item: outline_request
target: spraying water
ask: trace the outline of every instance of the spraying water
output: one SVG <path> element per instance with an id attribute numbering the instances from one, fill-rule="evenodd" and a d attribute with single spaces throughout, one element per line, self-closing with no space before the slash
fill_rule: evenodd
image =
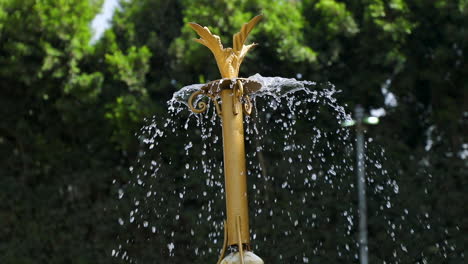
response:
<path id="1" fill-rule="evenodd" d="M 266 263 L 308 263 L 327 260 L 354 261 L 358 258 L 359 242 L 356 233 L 358 229 L 353 140 L 349 130 L 341 127 L 340 123 L 351 118 L 335 97 L 338 93 L 332 85 L 275 77 L 263 77 L 257 74 L 249 78 L 262 84 L 262 89 L 252 96 L 253 112 L 245 121 L 248 191 L 253 243 L 253 250 L 260 252 Z M 181 256 L 196 263 L 212 262 L 216 259 L 223 240 L 224 198 L 221 125 L 213 105 L 208 105 L 208 111 L 203 114 L 194 114 L 187 110 L 186 98 L 202 85 L 190 85 L 178 91 L 168 103 L 168 118 L 154 117 L 140 131 L 141 150 L 138 164 L 130 168 L 134 177 L 119 190 L 122 211 L 128 210 L 118 220 L 123 229 L 119 245 L 113 252 L 114 256 L 127 261 L 140 263 L 152 259 Z M 397 244 L 395 224 L 385 217 L 399 188 L 381 165 L 383 152 L 370 152 L 366 158 L 373 168 L 368 172 L 368 186 L 375 204 L 379 205 L 375 212 L 382 218 L 382 237 L 395 241 L 395 252 L 375 252 L 383 255 L 389 263 L 399 263 L 399 252 L 407 250 L 403 244 Z M 147 259 L 134 253 L 143 247 L 152 247 L 152 253 Z"/>

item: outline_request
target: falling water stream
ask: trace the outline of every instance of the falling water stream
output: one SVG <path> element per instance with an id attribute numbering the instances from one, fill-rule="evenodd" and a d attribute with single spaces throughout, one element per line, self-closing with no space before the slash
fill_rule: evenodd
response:
<path id="1" fill-rule="evenodd" d="M 263 77 L 257 74 L 249 78 L 262 83 L 262 89 L 251 97 L 254 105 L 251 117 L 246 115 L 244 124 L 247 156 L 249 211 L 253 250 L 267 263 L 356 263 L 359 251 L 357 235 L 358 223 L 353 131 L 339 125 L 351 117 L 335 98 L 339 92 L 332 85 L 275 77 Z M 177 256 L 193 263 L 215 263 L 223 242 L 223 223 L 225 213 L 221 121 L 211 103 L 204 114 L 194 114 L 188 109 L 186 101 L 191 93 L 203 86 L 198 84 L 185 87 L 178 91 L 168 103 L 168 116 L 149 119 L 138 135 L 141 145 L 138 161 L 130 170 L 133 176 L 127 183 L 117 182 L 121 231 L 111 255 L 130 263 L 154 263 L 154 259 L 167 259 L 167 263 L 179 263 L 170 260 Z M 370 241 L 371 260 L 378 259 L 380 263 L 403 263 L 400 258 L 412 250 L 397 236 L 420 229 L 430 230 L 422 218 L 420 227 L 401 225 L 410 214 L 406 209 L 390 219 L 389 214 L 395 214 L 393 209 L 394 198 L 399 194 L 399 186 L 385 168 L 385 150 L 373 145 L 371 136 L 366 142 L 367 180 L 371 239 L 391 241 L 392 248 L 379 248 L 375 241 Z M 451 243 L 440 242 L 446 253 L 451 251 Z M 151 251 L 144 256 L 139 255 L 143 247 Z M 418 256 L 418 263 L 426 263 L 424 256 Z M 398 223 L 392 219 L 402 219 Z"/>

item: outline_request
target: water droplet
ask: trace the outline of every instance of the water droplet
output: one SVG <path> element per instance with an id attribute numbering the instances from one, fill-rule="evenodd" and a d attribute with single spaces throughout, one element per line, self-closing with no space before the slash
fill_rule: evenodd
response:
<path id="1" fill-rule="evenodd" d="M 169 250 L 170 254 L 172 251 L 175 247 L 173 243 L 169 243 L 168 245 L 167 243 L 167 246 Z"/>

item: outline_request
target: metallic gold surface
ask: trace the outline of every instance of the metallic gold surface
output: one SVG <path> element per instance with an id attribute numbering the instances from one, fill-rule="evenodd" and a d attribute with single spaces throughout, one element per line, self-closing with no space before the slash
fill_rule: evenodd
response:
<path id="1" fill-rule="evenodd" d="M 245 114 L 251 115 L 252 103 L 250 98 L 248 95 L 261 89 L 261 84 L 258 82 L 253 80 L 242 78 L 236 78 L 234 79 L 221 79 L 210 82 L 205 85 L 199 90 L 193 93 L 188 100 L 188 107 L 195 113 L 201 113 L 207 110 L 207 104 L 203 101 L 197 101 L 198 96 L 204 96 L 209 97 L 214 104 L 218 115 L 221 116 L 221 107 L 218 102 L 221 98 L 220 93 L 223 90 L 228 89 L 233 90 L 236 95 L 232 100 L 237 100 L 240 104 L 235 103 L 233 110 L 236 113 L 242 110 Z"/>
<path id="2" fill-rule="evenodd" d="M 241 240 L 241 218 L 239 214 L 236 218 L 236 230 L 238 241 L 238 248 L 240 259 L 241 264 L 244 264 L 244 257 L 243 244 Z"/>
<path id="3" fill-rule="evenodd" d="M 192 112 L 197 113 L 201 113 L 206 111 L 207 109 L 207 105 L 206 103 L 202 101 L 198 101 L 196 108 L 194 105 L 194 102 L 196 102 L 196 98 L 200 95 L 203 95 L 209 97 L 214 104 L 218 115 L 221 116 L 221 108 L 218 102 L 219 96 L 218 94 L 213 94 L 209 93 L 202 89 L 191 94 L 191 95 L 188 100 L 188 105 Z"/>
<path id="4" fill-rule="evenodd" d="M 229 79 L 238 77 L 239 69 L 242 62 L 245 56 L 250 49 L 257 44 L 244 45 L 245 41 L 252 30 L 261 19 L 263 15 L 257 15 L 247 23 L 243 25 L 240 32 L 236 33 L 233 37 L 233 48 L 224 48 L 222 44 L 219 36 L 212 34 L 208 28 L 195 23 L 189 23 L 190 27 L 197 32 L 200 38 L 195 40 L 210 49 L 214 55 L 222 78 L 229 78 Z"/>
<path id="5" fill-rule="evenodd" d="M 227 247 L 227 224 L 225 220 L 224 223 L 224 237 L 223 246 L 221 250 L 219 259 L 217 263 L 218 264 L 220 264 L 222 262 L 223 258 L 225 255 L 225 254 Z"/>
<path id="6" fill-rule="evenodd" d="M 201 113 L 205 111 L 206 111 L 207 107 L 206 103 L 201 101 L 197 103 L 197 109 L 194 105 L 193 107 L 193 103 L 195 99 L 198 95 L 204 94 L 205 93 L 201 90 L 200 90 L 193 93 L 188 100 L 188 105 L 192 112 L 197 113 Z"/>
<path id="7" fill-rule="evenodd" d="M 221 79 L 212 81 L 205 84 L 201 89 L 202 90 L 206 92 L 211 94 L 215 94 L 224 89 L 233 89 L 235 83 L 239 81 L 241 81 L 244 88 L 244 94 L 249 94 L 254 93 L 260 90 L 261 88 L 261 83 L 258 82 L 254 80 L 243 78 L 235 78 L 231 79 Z"/>
<path id="8" fill-rule="evenodd" d="M 250 114 L 252 107 L 252 103 L 248 95 L 261 89 L 261 84 L 255 81 L 238 77 L 239 69 L 244 57 L 255 44 L 244 45 L 246 38 L 254 27 L 260 20 L 262 16 L 258 15 L 242 26 L 241 31 L 233 35 L 233 48 L 224 48 L 219 37 L 211 33 L 207 27 L 203 27 L 195 23 L 188 23 L 198 34 L 200 38 L 194 40 L 209 48 L 214 55 L 220 72 L 223 79 L 210 82 L 191 95 L 188 102 L 190 109 L 195 113 L 201 113 L 207 110 L 207 103 L 196 99 L 200 95 L 209 97 L 215 104 L 217 113 L 221 116 L 222 121 L 226 205 L 226 214 L 224 243 L 218 263 L 263 264 L 262 260 L 250 251 L 249 217 L 248 212 L 245 151 L 244 138 L 243 114 Z M 227 246 L 237 246 L 239 251 L 224 258 Z M 222 108 L 218 103 L 219 98 L 222 103 Z M 198 102 L 195 108 L 194 102 Z"/>
<path id="9" fill-rule="evenodd" d="M 223 103 L 222 118 L 223 145 L 224 147 L 224 166 L 227 216 L 228 246 L 239 244 L 239 240 L 244 244 L 250 244 L 248 211 L 247 194 L 247 187 L 246 178 L 247 174 L 245 160 L 244 132 L 243 123 L 243 113 L 242 111 L 237 114 L 233 113 L 234 103 L 234 91 L 225 89 L 221 91 L 221 99 Z M 239 239 L 236 229 L 236 218 L 239 216 L 240 232 L 241 236 Z"/>

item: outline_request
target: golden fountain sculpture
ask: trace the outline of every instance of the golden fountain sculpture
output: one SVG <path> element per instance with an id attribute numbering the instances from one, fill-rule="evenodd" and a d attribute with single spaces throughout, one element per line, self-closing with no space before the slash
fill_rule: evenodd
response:
<path id="1" fill-rule="evenodd" d="M 224 224 L 224 241 L 218 264 L 264 264 L 263 260 L 251 252 L 250 241 L 246 178 L 247 174 L 246 168 L 243 120 L 243 113 L 250 115 L 252 104 L 248 94 L 258 91 L 261 87 L 260 83 L 243 78 L 238 78 L 239 68 L 246 53 L 257 44 L 244 45 L 247 37 L 257 23 L 261 20 L 262 16 L 258 15 L 242 26 L 241 31 L 233 35 L 233 48 L 224 48 L 219 37 L 211 33 L 209 29 L 193 22 L 188 24 L 199 34 L 200 38 L 194 40 L 209 48 L 214 55 L 220 72 L 223 79 L 210 82 L 191 95 L 187 103 L 193 112 L 200 113 L 206 111 L 207 105 L 204 101 L 196 99 L 200 96 L 207 96 L 214 103 L 217 113 L 222 118 L 224 164 L 227 218 Z M 237 252 L 233 252 L 225 257 L 227 247 L 237 248 Z M 194 101 L 198 102 L 194 108 Z"/>

